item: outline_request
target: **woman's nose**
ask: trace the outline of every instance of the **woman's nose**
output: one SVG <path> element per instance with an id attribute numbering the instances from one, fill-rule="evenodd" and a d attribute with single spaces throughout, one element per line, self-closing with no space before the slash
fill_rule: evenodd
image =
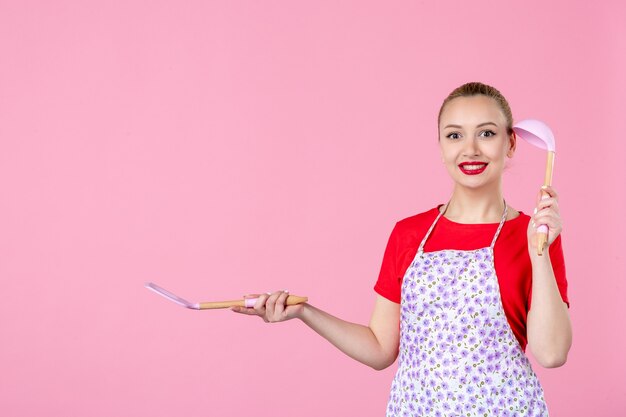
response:
<path id="1" fill-rule="evenodd" d="M 479 154 L 479 149 L 477 141 L 477 139 L 473 138 L 468 138 L 465 142 L 463 151 L 464 155 L 469 156 L 475 156 Z"/>

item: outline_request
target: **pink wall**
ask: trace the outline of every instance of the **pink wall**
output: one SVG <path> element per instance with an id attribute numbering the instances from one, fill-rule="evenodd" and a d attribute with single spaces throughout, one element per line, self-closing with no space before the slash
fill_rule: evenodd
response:
<path id="1" fill-rule="evenodd" d="M 394 367 L 379 373 L 350 360 L 297 321 L 273 325 L 226 311 L 194 312 L 172 305 L 141 287 L 151 280 L 192 299 L 228 299 L 250 292 L 283 289 L 309 296 L 312 303 L 346 319 L 367 323 L 374 298 L 373 287 L 389 232 L 396 220 L 429 208 L 448 197 L 451 183 L 440 163 L 436 143 L 436 113 L 444 96 L 463 81 L 480 80 L 495 85 L 509 98 L 516 118 L 539 117 L 549 122 L 558 137 L 555 185 L 560 192 L 575 341 L 566 366 L 552 370 L 538 369 L 553 416 L 623 416 L 626 412 L 626 333 L 623 329 L 625 202 L 623 187 L 626 8 L 623 2 L 543 1 L 510 2 L 216 1 L 0 1 L 0 354 L 0 416 L 100 416 L 245 415 L 254 409 L 257 416 L 383 416 Z M 505 179 L 506 198 L 517 208 L 530 212 L 543 174 L 544 153 L 522 143 Z"/>

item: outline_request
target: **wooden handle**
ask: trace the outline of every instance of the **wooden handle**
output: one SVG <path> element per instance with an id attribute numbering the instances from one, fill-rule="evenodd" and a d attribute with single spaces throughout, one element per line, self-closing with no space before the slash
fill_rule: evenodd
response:
<path id="1" fill-rule="evenodd" d="M 201 310 L 206 309 L 214 309 L 229 308 L 235 306 L 245 307 L 245 300 L 232 300 L 230 301 L 206 302 L 199 303 L 199 307 Z M 288 295 L 285 305 L 294 305 L 303 303 L 308 301 L 308 297 L 305 297 L 293 295 Z"/>
<path id="2" fill-rule="evenodd" d="M 547 244 L 547 234 L 545 233 L 537 233 L 537 255 L 539 256 L 543 256 L 543 252 Z"/>
<path id="3" fill-rule="evenodd" d="M 554 151 L 549 151 L 547 156 L 546 171 L 544 181 L 544 185 L 547 186 L 551 186 L 552 182 L 553 170 L 554 165 L 555 153 Z"/>
<path id="4" fill-rule="evenodd" d="M 216 309 L 229 308 L 235 306 L 239 306 L 244 307 L 244 300 L 231 300 L 229 301 L 207 302 L 203 302 L 199 303 L 200 308 L 201 310 L 206 309 Z"/>
<path id="5" fill-rule="evenodd" d="M 549 151 L 547 156 L 546 173 L 545 171 L 544 186 L 551 186 L 552 182 L 553 171 L 555 152 L 553 151 Z M 546 246 L 548 237 L 547 233 L 538 233 L 537 240 L 537 255 L 542 256 Z M 547 195 L 546 193 L 542 193 L 543 197 Z"/>
<path id="6" fill-rule="evenodd" d="M 308 301 L 308 297 L 301 296 L 289 295 L 286 301 L 286 305 L 295 305 L 304 303 Z"/>

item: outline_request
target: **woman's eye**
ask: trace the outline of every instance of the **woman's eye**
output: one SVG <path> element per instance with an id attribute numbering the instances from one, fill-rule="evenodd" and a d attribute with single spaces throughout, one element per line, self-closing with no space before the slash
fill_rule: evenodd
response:
<path id="1" fill-rule="evenodd" d="M 481 133 L 481 136 L 487 137 L 491 137 L 496 135 L 496 133 L 490 130 L 486 130 Z"/>
<path id="2" fill-rule="evenodd" d="M 453 133 L 451 133 L 445 136 L 448 138 L 451 139 L 456 139 L 460 138 L 460 134 L 455 132 Z"/>

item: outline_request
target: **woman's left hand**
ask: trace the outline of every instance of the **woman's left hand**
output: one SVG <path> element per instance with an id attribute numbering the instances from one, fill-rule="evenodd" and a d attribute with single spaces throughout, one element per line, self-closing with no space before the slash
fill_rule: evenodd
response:
<path id="1" fill-rule="evenodd" d="M 539 193 L 537 199 L 537 204 L 534 213 L 531 217 L 528 228 L 528 238 L 529 250 L 531 254 L 536 254 L 537 250 L 537 238 L 538 234 L 536 231 L 540 224 L 546 225 L 549 227 L 547 245 L 552 244 L 562 230 L 562 221 L 559 213 L 558 196 L 555 190 L 550 186 L 544 186 Z M 542 193 L 548 194 L 548 198 L 542 199 Z"/>

